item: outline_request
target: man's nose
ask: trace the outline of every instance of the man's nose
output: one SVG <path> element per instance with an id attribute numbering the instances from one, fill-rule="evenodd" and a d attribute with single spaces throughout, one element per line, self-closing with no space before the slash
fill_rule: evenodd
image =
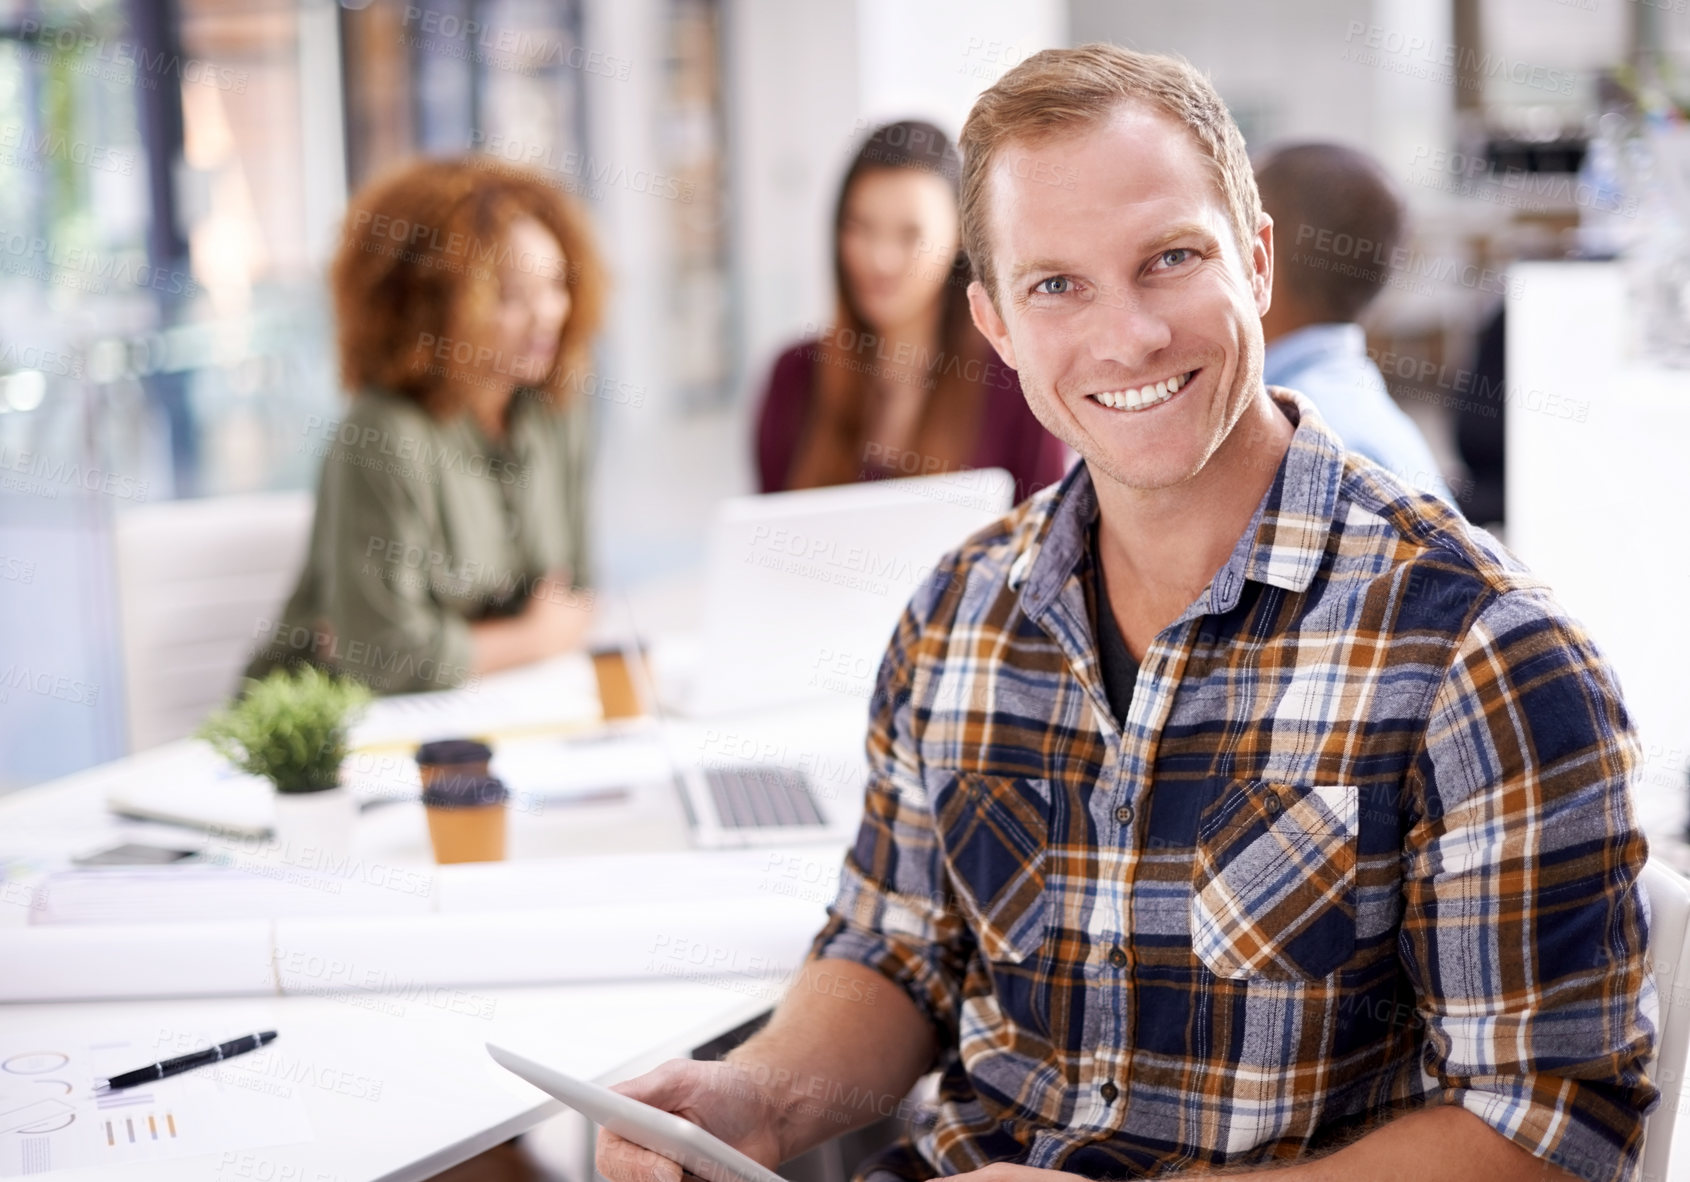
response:
<path id="1" fill-rule="evenodd" d="M 1149 357 L 1168 345 L 1172 338 L 1171 326 L 1163 314 L 1134 291 L 1123 288 L 1107 288 L 1099 291 L 1089 310 L 1087 344 L 1094 359 L 1113 362 L 1135 369 Z"/>

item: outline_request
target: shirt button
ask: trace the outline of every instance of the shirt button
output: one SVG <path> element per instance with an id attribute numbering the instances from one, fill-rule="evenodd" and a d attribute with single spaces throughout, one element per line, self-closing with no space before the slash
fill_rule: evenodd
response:
<path id="1" fill-rule="evenodd" d="M 1134 810 L 1132 804 L 1124 804 L 1114 809 L 1114 817 L 1117 822 L 1123 825 L 1131 824 L 1134 816 Z"/>
<path id="2" fill-rule="evenodd" d="M 1270 817 L 1275 817 L 1279 815 L 1282 810 L 1283 806 L 1281 799 L 1276 793 L 1270 793 L 1263 802 L 1263 806 L 1265 810 Z"/>
<path id="3" fill-rule="evenodd" d="M 1121 968 L 1126 966 L 1128 962 L 1127 954 L 1118 945 L 1110 950 L 1108 954 L 1108 961 L 1114 968 Z"/>
<path id="4" fill-rule="evenodd" d="M 1100 1089 L 1100 1094 L 1107 1104 L 1111 1104 L 1119 1097 L 1119 1091 L 1114 1082 L 1110 1081 L 1104 1083 Z"/>

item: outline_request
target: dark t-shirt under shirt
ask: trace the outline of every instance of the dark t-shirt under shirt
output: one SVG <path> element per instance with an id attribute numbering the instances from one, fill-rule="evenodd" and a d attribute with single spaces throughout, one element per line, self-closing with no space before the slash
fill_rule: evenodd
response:
<path id="1" fill-rule="evenodd" d="M 1095 606 L 1095 634 L 1098 648 L 1100 669 L 1109 702 L 1118 722 L 1124 725 L 1133 696 L 1139 664 L 1132 656 L 1110 607 L 1095 525 L 1091 532 L 1092 564 L 1094 578 L 1093 595 Z"/>

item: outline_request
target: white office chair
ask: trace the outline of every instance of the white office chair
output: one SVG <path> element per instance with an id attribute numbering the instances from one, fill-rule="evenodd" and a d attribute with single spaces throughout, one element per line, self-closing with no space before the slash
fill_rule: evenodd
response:
<path id="1" fill-rule="evenodd" d="M 1677 1130 L 1682 1091 L 1690 1055 L 1690 938 L 1690 881 L 1654 858 L 1646 864 L 1641 881 L 1651 908 L 1650 936 L 1660 1007 L 1657 1056 L 1649 1069 L 1650 1076 L 1663 1093 L 1660 1107 L 1646 1120 L 1641 1177 L 1646 1182 L 1665 1182 L 1668 1178 L 1685 1177 L 1687 1172 L 1668 1174 L 1672 1147 L 1685 1139 Z"/>
<path id="2" fill-rule="evenodd" d="M 313 498 L 308 492 L 291 492 L 156 503 L 132 508 L 115 516 L 113 536 L 124 671 L 124 695 L 130 751 L 136 751 L 187 735 L 234 690 L 245 662 L 258 643 L 260 621 L 276 620 L 302 564 L 309 535 Z"/>

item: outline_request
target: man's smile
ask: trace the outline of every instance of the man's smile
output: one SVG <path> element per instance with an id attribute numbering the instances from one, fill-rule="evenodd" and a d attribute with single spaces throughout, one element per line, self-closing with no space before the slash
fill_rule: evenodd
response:
<path id="1" fill-rule="evenodd" d="M 1131 412 L 1146 410 L 1168 401 L 1189 383 L 1200 370 L 1193 370 L 1134 388 L 1098 392 L 1085 396 L 1090 400 L 1108 409 Z"/>

